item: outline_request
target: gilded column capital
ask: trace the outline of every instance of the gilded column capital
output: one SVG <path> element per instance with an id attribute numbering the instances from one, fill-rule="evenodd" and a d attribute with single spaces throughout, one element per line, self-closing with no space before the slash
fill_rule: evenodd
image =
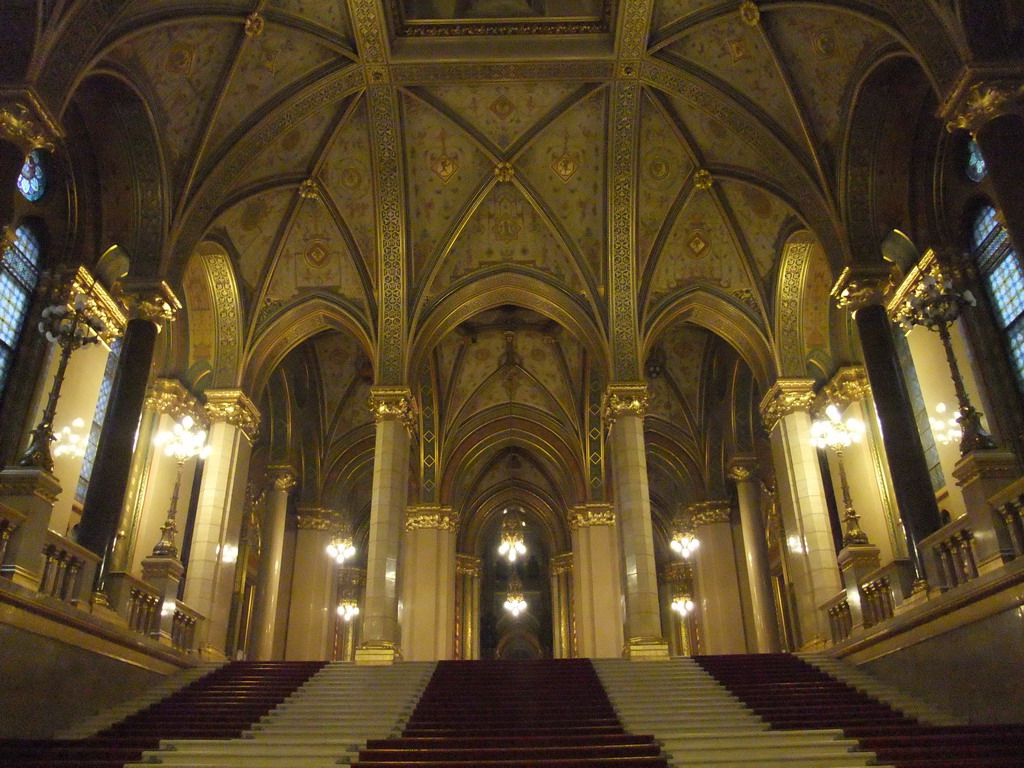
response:
<path id="1" fill-rule="evenodd" d="M 227 423 L 242 431 L 250 444 L 254 442 L 258 434 L 261 421 L 261 415 L 258 409 L 248 396 L 242 390 L 234 389 L 219 389 L 217 390 L 207 390 L 204 394 L 206 401 L 205 410 L 211 423 Z"/>
<path id="2" fill-rule="evenodd" d="M 456 553 L 456 574 L 479 578 L 481 574 L 481 558 L 461 553 Z"/>
<path id="3" fill-rule="evenodd" d="M 369 407 L 376 422 L 393 421 L 400 421 L 412 435 L 415 428 L 417 415 L 416 402 L 410 389 L 406 387 L 373 386 L 369 400 Z"/>
<path id="4" fill-rule="evenodd" d="M 282 464 L 268 466 L 266 471 L 269 483 L 274 490 L 286 492 L 296 485 L 297 481 L 297 475 L 293 467 L 289 465 Z"/>
<path id="5" fill-rule="evenodd" d="M 157 378 L 148 386 L 144 403 L 144 408 L 153 412 L 170 416 L 174 420 L 179 422 L 186 416 L 192 417 L 193 421 L 204 429 L 208 427 L 208 419 L 206 413 L 195 396 L 177 379 L 165 378 Z"/>
<path id="6" fill-rule="evenodd" d="M 709 500 L 689 505 L 684 511 L 683 514 L 695 528 L 706 525 L 721 523 L 730 523 L 732 519 L 732 506 L 728 500 Z"/>
<path id="7" fill-rule="evenodd" d="M 751 481 L 755 478 L 758 468 L 757 462 L 755 456 L 737 455 L 730 460 L 727 466 L 726 474 L 732 480 L 737 483 Z"/>
<path id="8" fill-rule="evenodd" d="M 571 574 L 573 570 L 573 552 L 569 551 L 552 557 L 550 561 L 551 574 L 556 576 L 560 575 Z"/>
<path id="9" fill-rule="evenodd" d="M 27 155 L 34 150 L 54 151 L 55 147 L 53 138 L 56 133 L 53 126 L 44 119 L 39 110 L 20 101 L 6 99 L 0 100 L 0 138 L 14 144 L 23 154 Z"/>
<path id="10" fill-rule="evenodd" d="M 129 319 L 142 319 L 156 324 L 159 330 L 166 323 L 172 321 L 174 317 L 182 308 L 181 302 L 166 281 L 155 279 L 126 279 L 122 284 L 123 292 L 120 298 L 127 310 Z"/>
<path id="11" fill-rule="evenodd" d="M 616 515 L 612 504 L 603 502 L 592 502 L 575 506 L 568 511 L 568 522 L 572 530 L 594 526 L 614 526 L 616 521 Z"/>
<path id="12" fill-rule="evenodd" d="M 938 115 L 945 120 L 948 131 L 967 130 L 973 135 L 986 123 L 1001 115 L 1024 112 L 1024 69 L 1020 65 L 990 64 L 968 64 L 964 69 L 939 109 Z"/>
<path id="13" fill-rule="evenodd" d="M 602 398 L 602 417 L 606 425 L 610 427 L 618 417 L 629 415 L 643 417 L 646 413 L 650 404 L 650 392 L 646 382 L 625 382 L 609 384 Z"/>
<path id="14" fill-rule="evenodd" d="M 301 530 L 327 531 L 332 529 L 336 521 L 336 515 L 333 510 L 317 507 L 309 506 L 299 507 L 297 518 L 297 527 Z"/>
<path id="15" fill-rule="evenodd" d="M 432 505 L 410 505 L 407 509 L 405 526 L 406 530 L 429 529 L 434 529 L 452 532 L 457 531 L 460 514 L 448 506 Z"/>
<path id="16" fill-rule="evenodd" d="M 831 291 L 831 296 L 838 308 L 854 312 L 866 306 L 875 305 L 884 305 L 893 288 L 892 269 L 891 265 L 857 265 L 844 269 Z"/>
<path id="17" fill-rule="evenodd" d="M 769 432 L 773 430 L 780 420 L 793 413 L 811 410 L 815 404 L 816 396 L 814 389 L 815 381 L 811 379 L 778 379 L 767 392 L 760 404 L 759 409 L 763 420 Z"/>
<path id="18" fill-rule="evenodd" d="M 818 408 L 822 410 L 829 405 L 835 405 L 842 409 L 853 403 L 871 396 L 871 390 L 866 371 L 863 366 L 844 366 L 838 370 L 822 389 L 819 398 Z"/>

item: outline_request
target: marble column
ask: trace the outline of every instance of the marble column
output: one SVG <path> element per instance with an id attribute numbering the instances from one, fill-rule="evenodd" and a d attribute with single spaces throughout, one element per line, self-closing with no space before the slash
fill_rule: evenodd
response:
<path id="1" fill-rule="evenodd" d="M 296 474 L 292 467 L 285 465 L 274 465 L 267 468 L 269 484 L 263 526 L 263 539 L 261 543 L 259 570 L 253 621 L 253 652 L 250 656 L 257 660 L 272 660 L 279 590 L 289 492 L 296 482 Z"/>
<path id="2" fill-rule="evenodd" d="M 208 441 L 210 455 L 205 461 L 196 509 L 185 587 L 185 603 L 207 618 L 198 639 L 200 650 L 213 657 L 222 657 L 226 653 L 233 588 L 252 442 L 258 431 L 261 416 L 252 401 L 240 390 L 206 390 L 206 414 L 210 422 Z"/>
<path id="3" fill-rule="evenodd" d="M 296 546 L 291 586 L 285 655 L 287 661 L 328 659 L 329 636 L 336 614 L 336 605 L 333 599 L 335 562 L 325 551 L 332 539 L 335 516 L 330 510 L 313 507 L 302 507 L 298 510 Z"/>
<path id="4" fill-rule="evenodd" d="M 573 543 L 574 599 L 577 634 L 577 652 L 580 657 L 596 658 L 621 656 L 624 644 L 621 558 L 616 531 L 616 517 L 612 505 L 607 503 L 589 503 L 574 507 L 568 514 Z"/>
<path id="5" fill-rule="evenodd" d="M 769 390 L 762 401 L 760 410 L 770 437 L 778 487 L 778 497 L 786 539 L 782 544 L 796 598 L 798 641 L 799 649 L 821 648 L 829 634 L 828 618 L 820 608 L 842 591 L 842 587 L 817 453 L 811 438 L 811 420 L 809 412 L 815 401 L 814 381 L 806 379 L 779 379 Z"/>
<path id="6" fill-rule="evenodd" d="M 550 575 L 552 594 L 552 614 L 554 650 L 554 658 L 575 658 L 573 602 L 573 552 L 565 552 L 550 559 Z"/>
<path id="7" fill-rule="evenodd" d="M 433 661 L 454 659 L 454 634 L 456 603 L 455 597 L 456 573 L 455 543 L 459 517 L 450 507 L 431 505 L 416 505 L 408 508 L 405 526 L 405 543 L 403 551 L 403 600 L 402 645 L 405 659 L 411 661 Z"/>
<path id="8" fill-rule="evenodd" d="M 861 342 L 865 365 L 878 417 L 897 504 L 906 534 L 908 551 L 918 580 L 924 580 L 924 570 L 916 544 L 940 527 L 940 517 L 916 421 L 892 335 L 891 325 L 883 303 L 890 270 L 884 268 L 855 270 L 847 270 L 833 290 L 838 306 L 848 308 L 853 312 Z"/>
<path id="9" fill-rule="evenodd" d="M 743 613 L 732 532 L 732 511 L 729 501 L 704 501 L 688 507 L 683 514 L 693 527 L 701 547 L 693 554 L 697 601 L 697 620 L 700 624 L 706 653 L 717 654 L 747 653 Z"/>
<path id="10" fill-rule="evenodd" d="M 757 653 L 772 653 L 780 650 L 777 628 L 778 624 L 770 581 L 769 564 L 764 523 L 761 516 L 759 500 L 759 489 L 756 477 L 756 460 L 752 457 L 734 457 L 730 462 L 727 470 L 729 478 L 735 482 L 753 619 Z"/>
<path id="11" fill-rule="evenodd" d="M 399 548 L 405 519 L 408 493 L 409 459 L 410 440 L 416 421 L 415 405 L 411 391 L 405 387 L 378 387 L 371 388 L 370 404 L 376 423 L 376 435 L 373 473 L 362 646 L 356 651 L 356 662 L 363 664 L 389 664 L 401 658 L 398 615 Z"/>
<path id="12" fill-rule="evenodd" d="M 114 379 L 80 523 L 78 542 L 100 556 L 105 558 L 116 536 L 129 476 L 137 431 L 146 393 L 157 335 L 163 323 L 168 322 L 181 307 L 180 301 L 163 281 L 127 281 L 125 286 L 129 317 L 122 344 L 118 366 Z"/>
<path id="13" fill-rule="evenodd" d="M 625 593 L 627 653 L 629 657 L 639 659 L 668 657 L 668 646 L 661 634 L 660 612 L 652 527 L 643 422 L 649 401 L 649 393 L 645 383 L 623 383 L 609 385 L 604 399 L 602 414 L 609 431 L 609 437 L 615 507 L 620 521 Z"/>
<path id="14" fill-rule="evenodd" d="M 456 555 L 456 603 L 455 658 L 465 660 L 480 659 L 479 618 L 481 567 L 480 558 L 460 553 Z"/>

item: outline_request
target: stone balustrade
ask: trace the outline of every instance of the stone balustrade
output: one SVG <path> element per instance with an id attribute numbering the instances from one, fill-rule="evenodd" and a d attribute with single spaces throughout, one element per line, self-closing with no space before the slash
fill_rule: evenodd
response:
<path id="1" fill-rule="evenodd" d="M 39 594 L 44 594 L 75 605 L 91 588 L 95 570 L 99 566 L 100 558 L 89 550 L 58 533 L 47 529 L 42 550 L 43 568 L 39 586 Z"/>
<path id="2" fill-rule="evenodd" d="M 828 617 L 831 635 L 833 643 L 839 643 L 848 639 L 853 632 L 853 617 L 847 594 L 845 590 L 821 607 Z"/>
<path id="3" fill-rule="evenodd" d="M 996 511 L 1006 530 L 999 532 L 1005 534 L 1004 539 L 1009 545 L 1014 559 L 1024 556 L 1024 478 L 1012 484 L 988 501 Z"/>
<path id="4" fill-rule="evenodd" d="M 20 525 L 26 516 L 4 504 L 0 504 L 0 567 L 5 563 L 6 554 L 8 543 L 12 534 Z"/>
<path id="5" fill-rule="evenodd" d="M 966 583 L 978 577 L 979 573 L 973 542 L 974 534 L 967 515 L 945 526 L 921 541 L 920 546 L 930 585 L 944 591 Z"/>

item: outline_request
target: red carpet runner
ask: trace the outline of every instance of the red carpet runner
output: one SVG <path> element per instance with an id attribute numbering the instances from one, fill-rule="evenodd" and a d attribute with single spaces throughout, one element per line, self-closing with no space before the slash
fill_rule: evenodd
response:
<path id="1" fill-rule="evenodd" d="M 124 763 L 139 760 L 144 750 L 157 749 L 160 739 L 234 739 L 287 697 L 324 666 L 324 662 L 233 662 L 217 669 L 170 696 L 86 740 L 0 740 L 0 768 L 122 768 Z"/>
<path id="2" fill-rule="evenodd" d="M 857 739 L 863 748 L 877 753 L 879 763 L 899 768 L 1021 768 L 1024 764 L 1024 725 L 926 726 L 898 712 L 837 680 L 798 658 L 787 654 L 695 657 L 699 664 L 776 730 L 842 728 L 849 737 Z"/>
<path id="3" fill-rule="evenodd" d="M 440 662 L 400 738 L 369 741 L 352 768 L 397 768 L 404 765 L 419 768 L 649 768 L 668 768 L 653 737 L 629 735 L 624 731 L 590 662 L 584 659 L 511 662 Z"/>

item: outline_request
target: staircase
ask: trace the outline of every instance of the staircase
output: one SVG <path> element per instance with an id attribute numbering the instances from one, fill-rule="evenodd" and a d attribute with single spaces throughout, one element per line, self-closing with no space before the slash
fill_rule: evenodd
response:
<path id="1" fill-rule="evenodd" d="M 63 740 L 0 740 L 0 768 L 120 768 L 127 762 L 139 760 L 144 750 L 155 749 L 162 739 L 229 739 L 235 737 L 277 705 L 323 666 L 325 662 L 297 662 L 281 663 L 235 662 L 219 668 L 164 699 L 87 738 Z"/>
<path id="2" fill-rule="evenodd" d="M 400 738 L 370 739 L 352 768 L 396 768 L 415 764 L 415 768 L 653 768 L 667 768 L 667 764 L 652 736 L 629 735 L 620 723 L 589 660 L 502 662 L 440 662 Z"/>
<path id="3" fill-rule="evenodd" d="M 839 728 L 776 731 L 733 696 L 691 658 L 639 663 L 616 659 L 595 660 L 594 665 L 624 726 L 632 732 L 653 733 L 674 766 L 712 766 L 716 768 L 832 768 L 874 765 L 873 754 L 858 751 L 858 741 L 846 738 Z"/>
<path id="4" fill-rule="evenodd" d="M 773 728 L 781 732 L 812 729 L 841 729 L 846 736 L 857 740 L 861 748 L 875 753 L 879 762 L 902 768 L 1021 768 L 1024 764 L 1024 725 L 926 725 L 851 687 L 796 657 L 788 654 L 709 656 L 695 658 L 698 664 Z"/>

